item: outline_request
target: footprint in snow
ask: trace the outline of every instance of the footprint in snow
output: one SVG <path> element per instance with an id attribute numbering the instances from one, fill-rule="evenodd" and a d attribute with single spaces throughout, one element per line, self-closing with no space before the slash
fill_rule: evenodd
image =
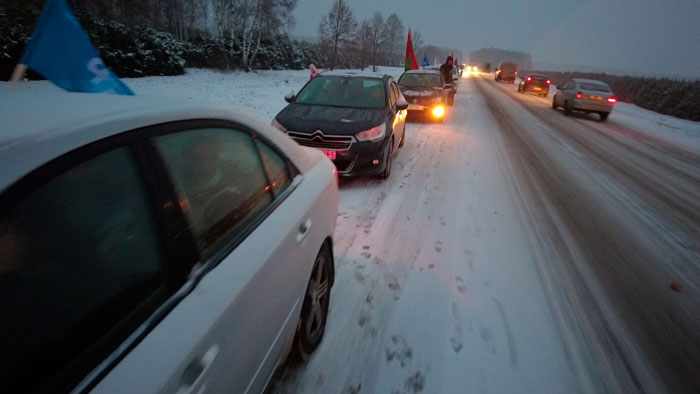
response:
<path id="1" fill-rule="evenodd" d="M 408 393 L 416 394 L 422 392 L 425 384 L 425 379 L 421 372 L 418 371 L 412 375 L 407 379 L 405 383 L 405 387 Z"/>
<path id="2" fill-rule="evenodd" d="M 462 325 L 457 304 L 454 301 L 452 304 L 452 310 L 453 330 L 450 336 L 449 341 L 452 348 L 455 353 L 459 353 L 463 346 L 462 331 Z"/>
<path id="3" fill-rule="evenodd" d="M 392 335 L 390 339 L 390 343 L 385 349 L 386 359 L 389 363 L 395 359 L 400 363 L 401 367 L 405 367 L 412 357 L 412 350 L 405 339 L 400 335 Z"/>
<path id="4" fill-rule="evenodd" d="M 367 252 L 363 252 L 362 254 L 361 252 L 361 256 L 366 259 L 370 259 L 372 257 L 371 253 Z"/>
<path id="5" fill-rule="evenodd" d="M 461 276 L 457 276 L 459 277 L 456 277 L 457 287 L 458 291 L 462 294 L 466 294 L 467 291 L 467 287 L 464 280 Z"/>

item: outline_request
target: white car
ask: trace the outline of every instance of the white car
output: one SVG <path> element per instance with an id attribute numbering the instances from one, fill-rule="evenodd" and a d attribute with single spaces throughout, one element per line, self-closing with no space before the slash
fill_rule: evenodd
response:
<path id="1" fill-rule="evenodd" d="M 552 101 L 552 110 L 563 106 L 565 115 L 569 116 L 574 111 L 578 111 L 588 113 L 598 113 L 601 121 L 606 121 L 617 100 L 609 86 L 603 82 L 595 80 L 583 79 L 573 79 L 558 87 Z"/>
<path id="2" fill-rule="evenodd" d="M 338 204 L 337 174 L 334 165 L 320 151 L 300 146 L 269 125 L 219 105 L 172 103 L 163 99 L 54 92 L 37 94 L 21 88 L 0 90 L 0 309 L 0 378 L 3 392 L 192 393 L 260 393 L 291 349 L 299 359 L 307 359 L 323 338 L 334 275 L 333 240 Z"/>

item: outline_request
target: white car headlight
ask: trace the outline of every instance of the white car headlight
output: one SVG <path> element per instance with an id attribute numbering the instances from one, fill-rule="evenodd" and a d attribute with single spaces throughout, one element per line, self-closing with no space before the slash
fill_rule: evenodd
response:
<path id="1" fill-rule="evenodd" d="M 271 125 L 281 131 L 286 133 L 287 129 L 280 123 L 275 119 L 277 118 L 273 118 Z"/>
<path id="2" fill-rule="evenodd" d="M 384 123 L 380 125 L 367 130 L 365 130 L 357 134 L 356 133 L 356 138 L 360 141 L 377 141 L 383 139 L 385 135 L 386 131 L 386 124 Z"/>

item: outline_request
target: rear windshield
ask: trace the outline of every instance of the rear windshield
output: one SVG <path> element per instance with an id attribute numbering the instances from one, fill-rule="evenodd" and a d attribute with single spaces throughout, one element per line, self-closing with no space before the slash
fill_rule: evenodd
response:
<path id="1" fill-rule="evenodd" d="M 514 63 L 502 63 L 500 68 L 505 71 L 513 71 L 517 70 L 517 65 Z"/>
<path id="2" fill-rule="evenodd" d="M 409 73 L 402 75 L 399 81 L 399 86 L 424 87 L 441 87 L 441 79 L 439 74 L 435 73 L 426 73 L 422 74 L 416 73 Z"/>
<path id="3" fill-rule="evenodd" d="M 295 102 L 302 104 L 324 105 L 330 106 L 375 109 L 384 108 L 386 95 L 383 80 L 378 78 L 360 77 L 328 76 L 318 76 L 308 83 L 304 89 L 300 92 Z"/>
<path id="4" fill-rule="evenodd" d="M 546 76 L 538 75 L 531 75 L 532 80 L 537 81 L 546 81 L 548 78 Z"/>
<path id="5" fill-rule="evenodd" d="M 585 90 L 592 91 L 611 92 L 611 90 L 607 85 L 596 83 L 579 83 L 578 85 L 580 89 Z"/>

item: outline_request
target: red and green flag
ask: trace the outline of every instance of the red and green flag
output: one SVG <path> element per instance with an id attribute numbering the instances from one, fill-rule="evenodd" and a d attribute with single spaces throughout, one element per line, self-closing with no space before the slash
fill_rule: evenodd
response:
<path id="1" fill-rule="evenodd" d="M 409 27 L 405 59 L 405 70 L 416 70 L 420 68 L 417 61 L 413 48 L 411 30 Z"/>

